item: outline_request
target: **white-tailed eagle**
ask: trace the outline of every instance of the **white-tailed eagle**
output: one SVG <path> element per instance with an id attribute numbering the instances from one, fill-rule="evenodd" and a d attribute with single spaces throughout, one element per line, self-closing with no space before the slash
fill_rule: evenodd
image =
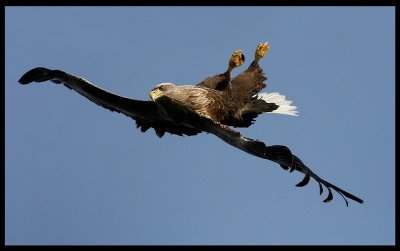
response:
<path id="1" fill-rule="evenodd" d="M 235 77 L 231 78 L 231 70 L 243 64 L 245 59 L 243 53 L 239 50 L 235 51 L 230 58 L 228 70 L 224 73 L 207 78 L 196 85 L 188 85 L 178 86 L 171 83 L 163 83 L 156 86 L 150 92 L 151 100 L 142 101 L 120 96 L 99 88 L 84 78 L 78 77 L 59 70 L 52 70 L 41 67 L 35 68 L 27 72 L 20 78 L 19 83 L 26 85 L 32 82 L 43 82 L 49 80 L 57 84 L 62 84 L 75 91 L 97 104 L 112 111 L 116 111 L 134 119 L 138 128 L 143 132 L 152 127 L 160 138 L 167 132 L 172 134 L 192 136 L 202 132 L 212 133 L 227 143 L 252 155 L 278 163 L 283 169 L 292 171 L 297 170 L 305 175 L 303 180 L 295 186 L 301 187 L 307 185 L 311 177 L 318 182 L 321 195 L 325 186 L 329 193 L 324 202 L 329 202 L 333 199 L 332 189 L 341 195 L 348 206 L 347 198 L 363 203 L 361 199 L 320 178 L 286 147 L 281 145 L 266 146 L 263 142 L 245 137 L 230 127 L 248 127 L 252 125 L 258 115 L 265 113 L 277 113 L 291 115 L 297 115 L 297 108 L 291 105 L 291 101 L 286 100 L 284 96 L 277 93 L 258 93 L 266 86 L 264 82 L 266 79 L 259 65 L 259 59 L 265 55 L 269 48 L 268 43 L 259 43 L 255 53 L 255 59 L 246 70 Z"/>

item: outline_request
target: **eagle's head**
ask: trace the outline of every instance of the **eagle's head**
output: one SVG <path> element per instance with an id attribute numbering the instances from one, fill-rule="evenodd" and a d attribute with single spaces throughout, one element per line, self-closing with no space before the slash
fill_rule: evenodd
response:
<path id="1" fill-rule="evenodd" d="M 149 94 L 151 99 L 154 101 L 156 101 L 156 99 L 164 95 L 166 91 L 176 86 L 172 83 L 161 83 L 159 84 L 153 88 Z"/>

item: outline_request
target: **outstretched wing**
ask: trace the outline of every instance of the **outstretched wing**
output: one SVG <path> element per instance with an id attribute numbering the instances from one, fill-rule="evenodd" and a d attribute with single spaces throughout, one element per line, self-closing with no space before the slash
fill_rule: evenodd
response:
<path id="1" fill-rule="evenodd" d="M 307 185 L 312 177 L 314 179 L 318 182 L 320 189 L 320 194 L 322 194 L 324 185 L 328 190 L 328 195 L 324 202 L 330 202 L 333 198 L 332 189 L 341 195 L 344 199 L 348 207 L 348 202 L 346 198 L 356 201 L 363 204 L 363 200 L 324 180 L 317 175 L 309 168 L 296 156 L 292 154 L 290 150 L 286 146 L 278 145 L 266 146 L 263 142 L 244 137 L 238 132 L 225 125 L 222 124 L 205 117 L 200 117 L 198 121 L 204 131 L 211 133 L 220 138 L 227 143 L 237 148 L 255 156 L 273 161 L 277 163 L 286 170 L 290 169 L 291 172 L 296 170 L 305 174 L 303 180 L 295 186 L 301 187 Z"/>
<path id="2" fill-rule="evenodd" d="M 196 129 L 187 127 L 181 125 L 177 125 L 170 121 L 164 118 L 160 115 L 157 103 L 153 101 L 145 101 L 132 99 L 114 94 L 98 87 L 83 78 L 77 77 L 59 70 L 51 70 L 42 67 L 38 67 L 31 70 L 26 73 L 20 78 L 19 83 L 24 85 L 33 82 L 38 82 L 51 81 L 57 84 L 63 84 L 67 87 L 77 92 L 87 98 L 91 101 L 109 110 L 121 113 L 136 120 L 136 125 L 143 133 L 151 127 L 155 129 L 157 136 L 162 137 L 166 131 L 168 133 L 180 135 L 195 135 L 202 132 Z"/>

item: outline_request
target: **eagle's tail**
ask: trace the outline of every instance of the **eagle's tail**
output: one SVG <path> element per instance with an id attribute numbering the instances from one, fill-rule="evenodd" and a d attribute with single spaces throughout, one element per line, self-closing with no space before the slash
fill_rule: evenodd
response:
<path id="1" fill-rule="evenodd" d="M 292 101 L 286 100 L 285 96 L 275 92 L 271 93 L 261 93 L 256 96 L 258 102 L 257 102 L 260 107 L 263 103 L 265 107 L 269 106 L 270 108 L 271 104 L 276 104 L 277 108 L 271 111 L 271 109 L 266 109 L 261 112 L 267 112 L 283 114 L 295 116 L 297 116 L 298 110 L 297 112 L 297 107 L 292 105 Z M 264 100 L 267 104 L 263 102 L 259 102 Z"/>

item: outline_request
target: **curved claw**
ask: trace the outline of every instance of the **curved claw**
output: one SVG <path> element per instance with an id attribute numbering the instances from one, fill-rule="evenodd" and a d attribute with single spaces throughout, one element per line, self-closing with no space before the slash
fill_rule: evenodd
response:
<path id="1" fill-rule="evenodd" d="M 327 186 L 329 193 L 327 197 L 323 202 L 328 203 L 326 202 L 330 202 L 333 198 L 333 195 L 331 189 L 328 187 Z"/>
<path id="2" fill-rule="evenodd" d="M 308 184 L 310 180 L 310 174 L 308 173 L 306 173 L 302 181 L 297 184 L 296 186 L 298 187 L 302 187 Z"/>

